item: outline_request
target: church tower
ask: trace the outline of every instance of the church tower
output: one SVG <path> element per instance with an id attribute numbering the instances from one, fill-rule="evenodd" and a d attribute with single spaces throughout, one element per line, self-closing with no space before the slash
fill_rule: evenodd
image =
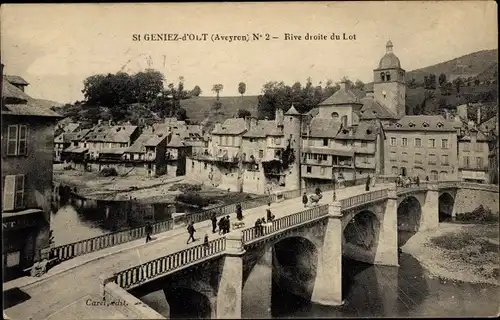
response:
<path id="1" fill-rule="evenodd" d="M 386 45 L 386 53 L 380 60 L 378 68 L 374 70 L 374 86 L 373 88 L 375 100 L 399 117 L 403 117 L 405 115 L 406 97 L 405 70 L 401 68 L 400 61 L 398 57 L 393 52 L 393 43 L 389 40 Z"/>

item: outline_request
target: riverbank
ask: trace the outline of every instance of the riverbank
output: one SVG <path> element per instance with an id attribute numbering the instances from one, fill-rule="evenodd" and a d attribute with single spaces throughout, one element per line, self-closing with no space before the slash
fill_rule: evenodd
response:
<path id="1" fill-rule="evenodd" d="M 417 259 L 430 275 L 445 279 L 474 283 L 486 283 L 500 286 L 499 247 L 499 223 L 483 224 L 472 224 L 440 223 L 439 229 L 425 232 L 419 232 L 409 239 L 407 243 L 402 247 L 402 251 L 411 255 Z"/>
<path id="2" fill-rule="evenodd" d="M 130 198 L 140 200 L 147 203 L 175 203 L 177 195 L 186 193 L 186 186 L 192 186 L 196 187 L 196 193 L 207 202 L 209 207 L 213 206 L 236 203 L 256 197 L 256 195 L 245 193 L 230 192 L 210 186 L 201 184 L 194 180 L 183 177 L 173 177 L 166 175 L 158 177 L 130 176 L 121 177 L 121 176 L 102 177 L 98 172 L 83 172 L 75 170 L 64 170 L 62 164 L 55 164 L 53 174 L 54 182 L 76 189 L 78 195 L 91 199 L 102 200 L 125 200 Z"/>

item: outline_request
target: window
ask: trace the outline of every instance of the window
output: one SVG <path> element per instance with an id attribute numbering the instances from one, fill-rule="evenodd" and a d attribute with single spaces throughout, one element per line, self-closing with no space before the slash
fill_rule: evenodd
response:
<path id="1" fill-rule="evenodd" d="M 259 158 L 263 158 L 264 157 L 264 153 L 263 150 L 259 150 Z"/>
<path id="2" fill-rule="evenodd" d="M 397 161 L 397 159 L 396 152 L 390 152 L 389 158 L 390 156 L 390 161 Z"/>
<path id="3" fill-rule="evenodd" d="M 207 167 L 207 163 L 204 163 L 204 168 L 206 171 Z M 194 163 L 193 164 L 194 166 Z"/>
<path id="4" fill-rule="evenodd" d="M 194 161 L 191 161 L 191 168 L 194 168 L 195 164 L 194 165 Z"/>
<path id="5" fill-rule="evenodd" d="M 396 146 L 396 138 L 395 137 L 391 137 L 390 142 L 391 142 L 391 146 Z"/>
<path id="6" fill-rule="evenodd" d="M 470 161 L 469 156 L 464 156 L 463 159 L 463 164 L 465 168 L 468 168 L 470 165 Z"/>
<path id="7" fill-rule="evenodd" d="M 308 145 L 310 146 L 314 146 L 314 140 L 312 139 L 308 139 Z"/>
<path id="8" fill-rule="evenodd" d="M 281 143 L 281 139 L 282 138 L 279 137 L 275 138 L 275 143 L 276 145 L 280 145 Z"/>
<path id="9" fill-rule="evenodd" d="M 475 146 L 475 151 L 478 152 L 482 152 L 483 148 L 482 147 L 482 143 L 476 143 Z"/>
<path id="10" fill-rule="evenodd" d="M 325 167 L 321 167 L 320 170 L 320 174 L 323 175 L 325 174 Z"/>
<path id="11" fill-rule="evenodd" d="M 435 146 L 435 139 L 429 139 L 429 142 L 428 147 L 431 148 L 435 148 L 436 144 Z"/>
<path id="12" fill-rule="evenodd" d="M 9 125 L 7 133 L 8 133 L 7 142 L 8 140 L 7 147 L 7 155 L 27 155 L 27 134 L 28 134 L 26 125 Z"/>
<path id="13" fill-rule="evenodd" d="M 419 147 L 423 146 L 421 144 L 421 139 L 419 138 L 415 138 L 415 147 Z"/>
<path id="14" fill-rule="evenodd" d="M 391 80 L 391 76 L 389 72 L 387 72 L 386 75 L 386 81 L 390 81 Z"/>
<path id="15" fill-rule="evenodd" d="M 343 128 L 346 128 L 347 126 L 347 116 L 345 115 L 343 116 L 342 116 L 341 120 Z"/>
<path id="16" fill-rule="evenodd" d="M 343 140 L 342 142 L 342 146 L 347 146 L 347 140 Z"/>
<path id="17" fill-rule="evenodd" d="M 361 148 L 366 148 L 367 146 L 367 142 L 363 141 L 361 143 Z"/>
<path id="18" fill-rule="evenodd" d="M 407 152 L 403 152 L 402 155 L 402 162 L 408 162 L 408 156 Z"/>
<path id="19" fill-rule="evenodd" d="M 402 146 L 407 146 L 408 144 L 407 138 L 402 138 Z"/>
<path id="20" fill-rule="evenodd" d="M 391 172 L 393 175 L 397 175 L 399 174 L 399 170 L 398 167 L 394 166 L 391 168 Z"/>
<path id="21" fill-rule="evenodd" d="M 479 169 L 483 169 L 484 166 L 483 159 L 482 157 L 478 157 L 476 158 L 477 168 Z"/>
<path id="22" fill-rule="evenodd" d="M 431 165 L 435 165 L 436 163 L 436 155 L 434 154 L 430 154 L 429 156 L 428 163 Z"/>
<path id="23" fill-rule="evenodd" d="M 436 171 L 431 171 L 431 180 L 433 180 L 437 181 L 438 179 L 438 172 Z"/>
<path id="24" fill-rule="evenodd" d="M 219 136 L 219 145 L 222 145 L 223 141 L 222 143 L 222 136 Z"/>
<path id="25" fill-rule="evenodd" d="M 311 173 L 312 168 L 310 167 L 312 166 L 307 166 L 306 171 L 307 173 Z"/>
<path id="26" fill-rule="evenodd" d="M 442 171 L 440 172 L 439 173 L 439 178 L 442 182 L 443 181 L 447 180 L 447 175 L 448 175 L 446 171 Z"/>
<path id="27" fill-rule="evenodd" d="M 444 165 L 449 165 L 448 155 L 442 155 L 441 158 L 441 164 Z"/>
<path id="28" fill-rule="evenodd" d="M 464 145 L 464 151 L 468 152 L 470 149 L 470 143 L 468 142 L 464 142 L 463 147 Z"/>
<path id="29" fill-rule="evenodd" d="M 331 114 L 332 118 L 338 118 L 339 116 L 340 115 L 336 112 L 334 112 Z"/>
<path id="30" fill-rule="evenodd" d="M 15 251 L 17 252 L 7 253 L 6 256 L 6 267 L 14 267 L 19 265 L 20 263 L 20 251 Z"/>
<path id="31" fill-rule="evenodd" d="M 4 180 L 3 203 L 3 210 L 9 210 L 20 209 L 24 207 L 24 175 L 7 175 Z"/>
<path id="32" fill-rule="evenodd" d="M 415 163 L 422 164 L 422 155 L 420 153 L 416 153 L 415 156 Z"/>
<path id="33" fill-rule="evenodd" d="M 441 142 L 441 148 L 444 149 L 448 149 L 448 140 L 446 139 L 442 139 Z"/>
<path id="34" fill-rule="evenodd" d="M 323 146 L 328 146 L 328 140 L 329 139 L 325 138 L 323 140 Z"/>

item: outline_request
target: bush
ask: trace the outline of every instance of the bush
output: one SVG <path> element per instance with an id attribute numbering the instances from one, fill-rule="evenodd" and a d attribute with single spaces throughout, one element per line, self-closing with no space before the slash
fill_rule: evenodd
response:
<path id="1" fill-rule="evenodd" d="M 104 177 L 115 176 L 119 175 L 118 174 L 115 168 L 104 168 L 100 171 L 100 175 Z"/>
<path id="2" fill-rule="evenodd" d="M 462 214 L 457 214 L 456 219 L 460 221 L 475 222 L 494 222 L 499 220 L 499 214 L 497 213 L 494 214 L 491 210 L 485 208 L 481 205 L 471 212 L 467 212 Z"/>
<path id="3" fill-rule="evenodd" d="M 197 193 L 191 192 L 186 192 L 188 193 L 183 193 L 178 195 L 175 197 L 175 201 L 181 202 L 193 205 L 198 207 L 201 208 L 208 206 L 211 202 L 209 200 L 201 196 Z"/>

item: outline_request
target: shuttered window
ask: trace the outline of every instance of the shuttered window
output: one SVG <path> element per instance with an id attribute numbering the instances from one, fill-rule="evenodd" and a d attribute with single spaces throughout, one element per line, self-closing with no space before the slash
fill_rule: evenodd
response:
<path id="1" fill-rule="evenodd" d="M 28 129 L 26 125 L 9 125 L 7 135 L 8 133 L 7 142 L 7 155 L 26 155 L 27 153 Z"/>
<path id="2" fill-rule="evenodd" d="M 18 126 L 16 125 L 11 125 L 9 126 L 8 127 L 8 134 L 7 155 L 16 155 L 17 153 L 18 132 Z"/>
<path id="3" fill-rule="evenodd" d="M 25 183 L 24 179 L 24 175 L 8 175 L 4 177 L 3 200 L 3 210 L 9 210 L 20 209 L 24 207 L 24 185 Z"/>

